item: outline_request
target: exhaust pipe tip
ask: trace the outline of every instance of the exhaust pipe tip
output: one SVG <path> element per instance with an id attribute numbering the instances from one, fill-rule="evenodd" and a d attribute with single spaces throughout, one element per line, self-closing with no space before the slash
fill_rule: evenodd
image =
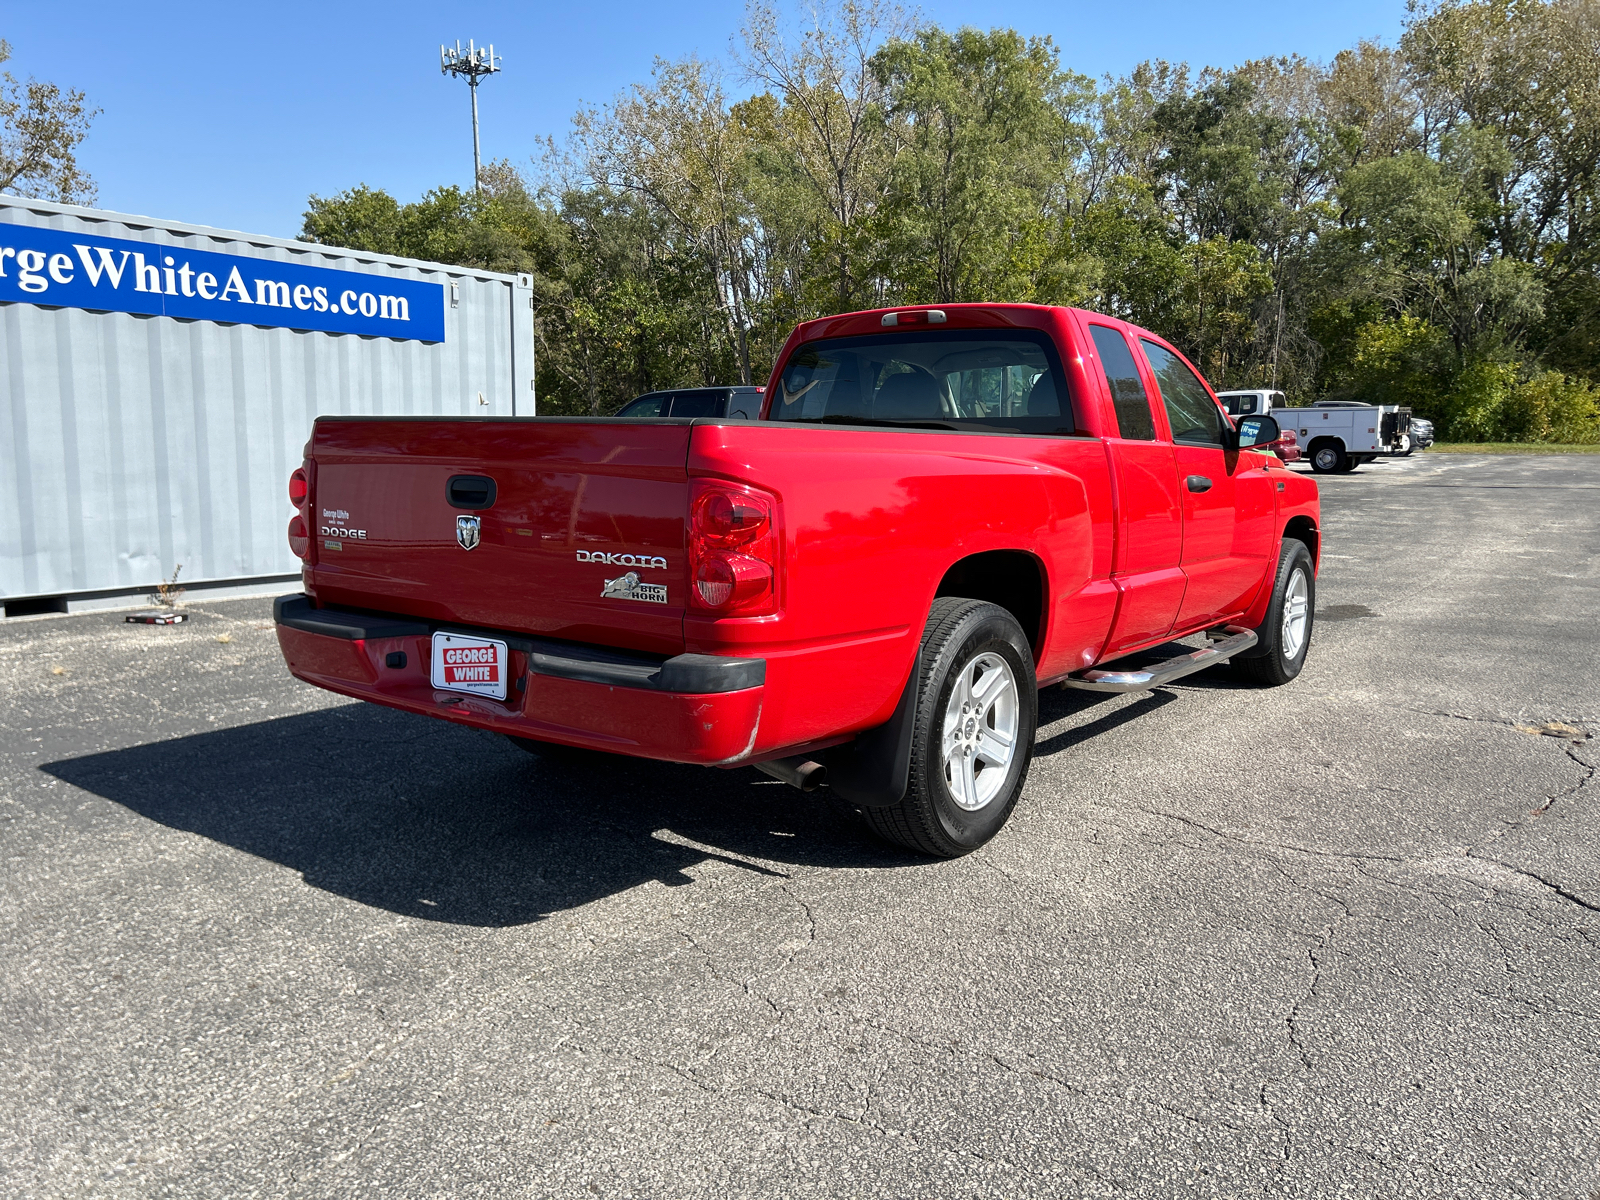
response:
<path id="1" fill-rule="evenodd" d="M 827 768 L 823 764 L 796 756 L 759 762 L 752 765 L 769 776 L 807 793 L 815 791 L 827 782 Z"/>

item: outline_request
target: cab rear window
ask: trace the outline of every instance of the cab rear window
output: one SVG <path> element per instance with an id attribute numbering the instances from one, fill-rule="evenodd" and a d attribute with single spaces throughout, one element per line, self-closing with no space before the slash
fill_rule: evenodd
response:
<path id="1" fill-rule="evenodd" d="M 980 430 L 1048 434 L 1075 434 L 1080 428 L 1053 343 L 1043 333 L 948 330 L 822 340 L 797 347 L 784 367 L 769 415 L 771 420 Z"/>

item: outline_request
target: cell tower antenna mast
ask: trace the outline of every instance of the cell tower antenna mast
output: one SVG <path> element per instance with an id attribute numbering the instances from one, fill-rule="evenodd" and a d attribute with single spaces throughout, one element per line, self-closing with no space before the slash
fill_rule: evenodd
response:
<path id="1" fill-rule="evenodd" d="M 454 47 L 440 46 L 441 73 L 467 79 L 471 97 L 475 191 L 481 192 L 481 169 L 477 90 L 481 78 L 499 72 L 501 68 L 492 44 L 485 48 L 477 47 L 470 38 L 467 48 L 463 49 L 458 39 Z"/>

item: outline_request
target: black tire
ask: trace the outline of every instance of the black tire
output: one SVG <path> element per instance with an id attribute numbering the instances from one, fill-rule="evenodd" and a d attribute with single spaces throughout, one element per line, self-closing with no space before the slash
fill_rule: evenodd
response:
<path id="1" fill-rule="evenodd" d="M 905 796 L 895 806 L 864 809 L 865 821 L 881 837 L 924 855 L 952 858 L 967 854 L 988 842 L 1002 829 L 1021 793 L 1031 760 L 1037 723 L 1037 689 L 1031 646 L 1012 614 L 992 603 L 948 597 L 934 601 L 923 635 L 917 707 L 914 718 L 909 778 Z M 981 670 L 980 658 L 997 655 L 1009 669 L 1015 689 L 1015 735 L 1010 762 L 1003 768 L 982 765 L 982 755 L 969 756 L 980 778 L 990 770 L 1005 770 L 999 786 L 981 807 L 966 810 L 957 803 L 946 774 L 944 731 L 946 709 L 965 672 Z M 975 730 L 993 729 L 993 714 L 987 712 Z"/>
<path id="2" fill-rule="evenodd" d="M 1263 623 L 1257 628 L 1258 644 L 1247 656 L 1234 656 L 1233 665 L 1243 678 L 1258 686 L 1281 686 L 1296 678 L 1302 669 L 1309 650 L 1314 625 L 1316 581 L 1311 556 L 1305 544 L 1297 539 L 1286 538 L 1282 541 L 1272 596 Z M 1285 611 L 1297 571 L 1304 581 L 1304 629 L 1298 645 L 1292 654 L 1287 653 Z"/>
<path id="3" fill-rule="evenodd" d="M 1351 469 L 1350 460 L 1342 445 L 1336 441 L 1329 440 L 1313 443 L 1309 455 L 1313 471 L 1317 473 L 1341 473 Z"/>

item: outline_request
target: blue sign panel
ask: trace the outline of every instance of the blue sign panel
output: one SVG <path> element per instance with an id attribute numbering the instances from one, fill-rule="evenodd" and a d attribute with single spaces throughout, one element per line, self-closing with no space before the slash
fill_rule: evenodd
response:
<path id="1" fill-rule="evenodd" d="M 0 222 L 0 301 L 7 301 L 434 342 L 444 342 L 444 285 L 386 274 L 371 274 L 162 244 L 104 237 Z"/>

